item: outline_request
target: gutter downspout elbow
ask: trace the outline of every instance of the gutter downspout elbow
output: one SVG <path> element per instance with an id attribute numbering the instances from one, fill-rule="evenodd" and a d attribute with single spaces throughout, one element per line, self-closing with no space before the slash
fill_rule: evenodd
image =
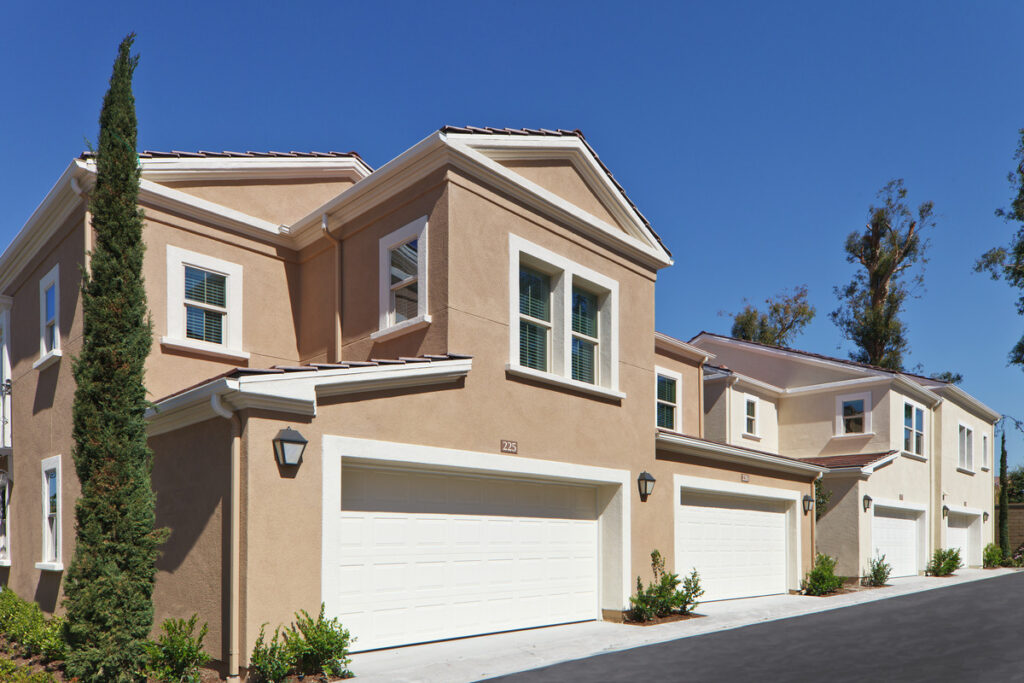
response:
<path id="1" fill-rule="evenodd" d="M 229 542 L 230 546 L 229 611 L 228 619 L 229 623 L 228 682 L 237 683 L 241 680 L 239 669 L 240 596 L 240 469 L 241 423 L 236 413 L 225 406 L 220 394 L 211 394 L 210 404 L 212 409 L 217 415 L 230 421 L 231 427 L 230 536 Z"/>
<path id="2" fill-rule="evenodd" d="M 342 243 L 340 239 L 334 237 L 330 232 L 328 222 L 328 216 L 325 212 L 321 217 L 321 228 L 323 236 L 334 244 L 333 289 L 332 295 L 333 317 L 332 357 L 327 361 L 337 363 L 341 362 L 342 352 L 342 331 L 341 310 L 342 302 L 341 291 L 342 281 L 341 277 L 342 259 Z"/>

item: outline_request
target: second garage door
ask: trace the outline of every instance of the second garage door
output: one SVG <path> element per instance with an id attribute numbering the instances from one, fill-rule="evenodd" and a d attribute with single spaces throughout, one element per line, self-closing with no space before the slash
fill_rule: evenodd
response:
<path id="1" fill-rule="evenodd" d="M 900 509 L 875 507 L 873 516 L 872 533 L 873 552 L 874 558 L 884 554 L 886 560 L 893 568 L 892 577 L 918 575 L 918 518 L 921 513 Z"/>
<path id="2" fill-rule="evenodd" d="M 324 546 L 324 601 L 329 615 L 339 617 L 357 639 L 355 651 L 597 618 L 598 610 L 598 535 L 595 488 L 590 487 L 439 473 L 344 467 L 342 477 L 342 508 L 340 516 L 325 515 Z"/>
<path id="3" fill-rule="evenodd" d="M 783 593 L 787 591 L 787 518 L 785 502 L 720 494 L 690 492 L 684 489 L 677 514 L 676 571 L 683 576 L 696 567 L 705 593 L 702 600 L 707 601 Z"/>

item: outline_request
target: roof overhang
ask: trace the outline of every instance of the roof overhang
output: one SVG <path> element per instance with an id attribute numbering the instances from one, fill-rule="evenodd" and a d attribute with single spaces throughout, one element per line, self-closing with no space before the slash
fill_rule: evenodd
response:
<path id="1" fill-rule="evenodd" d="M 655 349 L 678 354 L 697 361 L 701 363 L 705 363 L 716 357 L 714 354 L 683 341 L 674 338 L 670 336 L 656 331 L 655 334 Z"/>
<path id="2" fill-rule="evenodd" d="M 221 403 L 237 410 L 253 408 L 309 417 L 316 417 L 319 398 L 387 390 L 451 384 L 467 376 L 472 366 L 472 358 L 432 362 L 314 370 L 217 378 L 201 385 L 158 401 L 146 413 L 148 435 L 152 437 L 218 416 L 211 401 L 215 395 Z"/>
<path id="3" fill-rule="evenodd" d="M 688 455 L 693 455 L 709 459 L 793 474 L 807 475 L 814 478 L 828 470 L 824 467 L 767 453 L 722 444 L 684 435 L 657 431 L 656 436 L 656 447 L 661 450 Z"/>
<path id="4" fill-rule="evenodd" d="M 952 384 L 948 384 L 936 389 L 935 391 L 966 410 L 991 423 L 995 423 L 1003 417 L 1001 413 L 997 412 L 969 394 L 956 385 Z"/>
<path id="5" fill-rule="evenodd" d="M 862 480 L 866 480 L 877 470 L 890 464 L 900 457 L 900 451 L 894 450 L 879 458 L 863 466 L 831 467 L 825 467 L 825 472 L 828 477 L 838 476 L 842 477 L 847 476 L 855 476 Z"/>

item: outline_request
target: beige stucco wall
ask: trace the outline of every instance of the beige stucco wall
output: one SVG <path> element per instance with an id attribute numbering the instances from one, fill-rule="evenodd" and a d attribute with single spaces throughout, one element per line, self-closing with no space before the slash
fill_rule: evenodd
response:
<path id="1" fill-rule="evenodd" d="M 738 382 L 727 389 L 728 399 L 730 403 L 730 423 L 731 444 L 772 453 L 779 453 L 778 422 L 778 409 L 777 398 L 757 388 Z M 757 425 L 755 434 L 746 433 L 746 401 L 748 397 L 757 401 Z"/>
<path id="2" fill-rule="evenodd" d="M 808 395 L 792 395 L 783 397 L 779 402 L 778 415 L 778 438 L 785 455 L 792 457 L 811 457 L 858 453 L 884 452 L 890 449 L 891 438 L 889 433 L 890 415 L 888 392 L 876 386 L 852 391 L 825 392 Z M 871 393 L 872 416 L 871 434 L 851 436 L 836 436 L 835 420 L 836 414 L 836 399 L 842 395 Z"/>
<path id="3" fill-rule="evenodd" d="M 550 191 L 610 225 L 622 228 L 618 221 L 614 218 L 602 201 L 596 196 L 580 175 L 570 161 L 562 159 L 550 159 L 520 160 L 507 159 L 499 161 L 502 165 L 514 171 L 530 181 Z"/>
<path id="4" fill-rule="evenodd" d="M 165 181 L 161 184 L 271 222 L 288 225 L 302 218 L 353 185 L 353 181 L 343 178 L 324 179 L 308 178 L 289 179 L 257 179 Z"/>
<path id="5" fill-rule="evenodd" d="M 701 437 L 701 422 L 703 418 L 701 407 L 701 392 L 702 372 L 699 362 L 661 349 L 656 349 L 656 366 L 681 374 L 680 386 L 678 387 L 680 406 L 680 423 L 675 430 L 688 435 Z M 653 415 L 655 410 L 654 398 L 652 393 L 651 411 Z"/>
<path id="6" fill-rule="evenodd" d="M 728 392 L 727 379 L 704 382 L 704 400 L 705 438 L 722 443 L 728 443 Z"/>
<path id="7" fill-rule="evenodd" d="M 832 493 L 823 516 L 817 522 L 817 552 L 837 558 L 836 573 L 845 576 L 862 576 L 861 561 L 861 530 L 866 524 L 870 529 L 870 518 L 865 515 L 861 502 L 863 494 L 861 490 L 863 483 L 857 476 L 825 476 L 822 481 L 823 489 Z"/>
<path id="8" fill-rule="evenodd" d="M 983 520 L 981 531 L 981 547 L 994 541 L 996 531 L 994 509 L 993 454 L 995 447 L 994 426 L 948 399 L 940 404 L 937 410 L 937 421 L 943 456 L 941 464 L 941 505 L 978 510 L 988 514 L 988 520 Z M 974 430 L 974 471 L 959 468 L 959 427 L 960 423 Z M 946 548 L 946 522 L 940 514 L 935 516 L 938 527 L 935 531 L 936 543 Z M 988 436 L 988 467 L 982 465 L 982 435 Z"/>

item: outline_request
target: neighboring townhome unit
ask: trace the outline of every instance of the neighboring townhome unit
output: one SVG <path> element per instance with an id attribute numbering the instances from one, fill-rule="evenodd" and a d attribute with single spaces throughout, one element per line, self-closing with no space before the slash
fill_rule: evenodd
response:
<path id="1" fill-rule="evenodd" d="M 639 575 L 650 579 L 650 551 L 659 549 L 675 572 L 699 571 L 709 600 L 796 590 L 814 554 L 813 482 L 826 468 L 777 454 L 710 441 L 705 435 L 702 368 L 713 354 L 655 332 L 655 282 L 671 255 L 579 132 L 448 127 L 437 131 L 374 172 L 354 154 L 148 153 L 141 156 L 146 282 L 155 335 L 146 377 L 154 405 L 148 416 L 158 523 L 172 531 L 161 555 L 154 599 L 157 619 L 197 614 L 211 625 L 206 645 L 228 675 L 239 673 L 263 624 L 287 623 L 297 609 L 325 609 L 351 629 L 360 650 L 622 615 Z M 75 160 L 0 260 L 0 288 L 10 320 L 13 429 L 7 584 L 51 611 L 58 609 L 62 572 L 74 550 L 72 509 L 79 491 L 71 461 L 71 359 L 81 344 L 80 269 L 93 238 L 85 208 L 96 167 L 88 156 Z"/>
<path id="2" fill-rule="evenodd" d="M 757 443 L 768 450 L 826 467 L 821 486 L 830 498 L 818 525 L 817 549 L 839 558 L 837 571 L 848 576 L 863 575 L 872 559 L 884 555 L 897 577 L 922 573 L 934 549 L 958 547 L 965 565 L 981 566 L 983 546 L 993 540 L 993 493 L 992 450 L 994 426 L 1001 416 L 952 383 L 790 349 L 778 348 L 703 332 L 690 343 L 716 355 L 716 367 L 705 367 L 706 427 L 713 436 L 737 445 Z"/>

